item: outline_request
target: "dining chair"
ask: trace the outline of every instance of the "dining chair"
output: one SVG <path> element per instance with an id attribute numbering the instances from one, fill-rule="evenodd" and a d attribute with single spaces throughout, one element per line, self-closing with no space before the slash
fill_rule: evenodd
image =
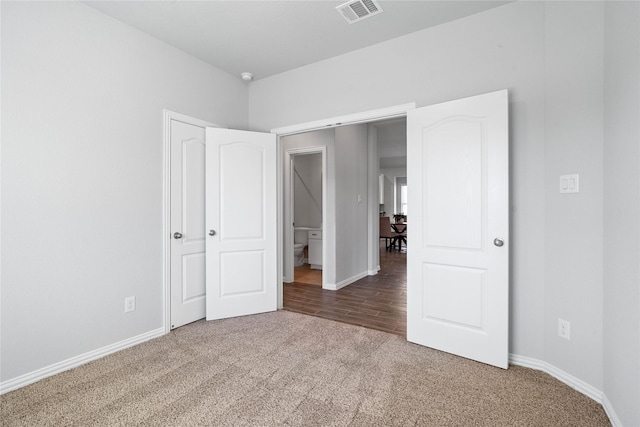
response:
<path id="1" fill-rule="evenodd" d="M 394 231 L 391 226 L 390 218 L 386 216 L 380 216 L 379 234 L 380 238 L 385 238 L 385 245 L 387 250 L 394 250 L 397 239 L 402 237 L 406 238 L 406 233 L 398 233 Z"/>

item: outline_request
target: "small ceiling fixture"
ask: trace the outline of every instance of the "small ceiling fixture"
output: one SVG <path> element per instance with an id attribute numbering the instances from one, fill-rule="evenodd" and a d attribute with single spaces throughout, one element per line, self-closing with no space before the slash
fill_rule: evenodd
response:
<path id="1" fill-rule="evenodd" d="M 240 74 L 240 75 L 242 79 L 243 80 L 248 82 L 253 80 L 254 78 L 253 74 L 249 72 L 244 72 Z"/>
<path id="2" fill-rule="evenodd" d="M 376 0 L 353 0 L 336 7 L 336 10 L 351 24 L 383 12 L 382 9 Z"/>

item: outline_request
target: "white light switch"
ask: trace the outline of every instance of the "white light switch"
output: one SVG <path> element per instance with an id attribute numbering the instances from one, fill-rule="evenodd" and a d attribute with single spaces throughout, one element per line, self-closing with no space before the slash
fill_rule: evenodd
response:
<path id="1" fill-rule="evenodd" d="M 570 175 L 564 175 L 560 176 L 560 193 L 579 193 L 579 174 L 572 174 Z"/>

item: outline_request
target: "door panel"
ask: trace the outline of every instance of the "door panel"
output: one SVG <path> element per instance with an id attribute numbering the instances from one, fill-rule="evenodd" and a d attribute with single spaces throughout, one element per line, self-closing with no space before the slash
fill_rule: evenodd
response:
<path id="1" fill-rule="evenodd" d="M 485 270 L 471 268 L 440 265 L 425 263 L 423 275 L 425 284 L 423 296 L 423 303 L 424 311 L 421 318 L 476 328 L 482 328 L 482 314 L 484 310 L 483 294 L 483 283 L 485 275 Z"/>
<path id="2" fill-rule="evenodd" d="M 171 281 L 170 285 L 171 293 L 171 329 L 175 328 L 202 318 L 205 316 L 205 161 L 205 127 L 173 119 L 170 123 L 171 167 Z M 181 238 L 172 238 L 175 232 L 182 234 Z"/>
<path id="3" fill-rule="evenodd" d="M 425 170 L 423 177 L 423 190 L 426 196 L 422 220 L 431 226 L 425 228 L 425 237 L 424 242 L 427 247 L 443 247 L 473 249 L 480 249 L 483 241 L 482 200 L 486 182 L 482 169 L 486 141 L 483 137 L 481 121 L 469 118 L 453 118 L 428 126 L 424 131 L 423 163 Z"/>
<path id="4" fill-rule="evenodd" d="M 206 241 L 207 260 L 206 265 L 207 300 L 206 317 L 210 320 L 277 310 L 277 248 L 276 135 L 232 130 L 207 128 L 206 143 L 206 214 L 207 230 L 213 230 L 213 235 L 208 235 Z"/>
<path id="5" fill-rule="evenodd" d="M 220 225 L 221 240 L 247 240 L 264 239 L 264 209 L 265 199 L 263 179 L 266 151 L 250 144 L 234 144 L 221 146 L 219 150 L 219 161 L 221 166 L 220 177 L 220 197 L 226 202 L 220 206 L 221 212 Z M 239 194 L 243 197 L 233 197 Z"/>
<path id="6" fill-rule="evenodd" d="M 198 138 L 183 141 L 182 148 L 182 163 L 183 223 L 182 229 L 185 241 L 198 241 L 204 244 L 205 224 L 205 179 L 204 181 L 205 161 L 204 128 L 198 128 Z"/>
<path id="7" fill-rule="evenodd" d="M 205 261 L 206 260 L 204 251 L 186 255 L 182 257 L 183 264 L 182 273 L 183 271 L 181 299 L 182 304 L 191 303 L 197 300 L 201 300 L 205 295 L 205 270 L 206 266 Z M 198 313 L 203 315 L 203 310 L 199 310 Z M 197 320 L 205 316 L 201 315 Z"/>
<path id="8" fill-rule="evenodd" d="M 247 251 L 241 252 L 221 253 L 220 271 L 221 299 L 242 295 L 259 294 L 265 292 L 266 285 L 264 275 L 265 266 L 264 263 L 264 251 Z M 245 268 L 252 265 L 252 269 Z"/>
<path id="9" fill-rule="evenodd" d="M 413 342 L 504 368 L 508 367 L 508 253 L 508 96 L 506 90 L 417 109 L 408 113 L 408 181 L 409 199 L 412 203 L 411 234 L 408 239 L 408 272 L 407 339 Z M 504 246 L 493 245 L 494 238 L 503 239 Z"/>

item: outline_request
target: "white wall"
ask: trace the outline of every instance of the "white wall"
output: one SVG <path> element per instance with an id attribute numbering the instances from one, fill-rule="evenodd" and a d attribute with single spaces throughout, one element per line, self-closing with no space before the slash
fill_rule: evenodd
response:
<path id="1" fill-rule="evenodd" d="M 234 128 L 247 128 L 247 88 L 240 80 L 77 2 L 2 2 L 2 226 L 1 377 L 4 381 L 162 327 L 163 107 Z M 124 314 L 124 297 L 136 295 L 137 311 Z"/>
<path id="2" fill-rule="evenodd" d="M 368 271 L 367 257 L 368 253 L 368 184 L 367 151 L 368 147 L 367 128 L 366 124 L 344 126 L 335 128 L 336 199 L 336 284 L 345 281 L 351 281 L 355 277 L 366 275 Z"/>
<path id="3" fill-rule="evenodd" d="M 545 361 L 602 390 L 602 229 L 603 82 L 603 4 L 599 2 L 547 2 L 545 9 L 545 178 L 546 182 L 545 311 Z M 559 194 L 559 175 L 580 173 L 580 192 L 576 194 Z M 571 338 L 570 342 L 557 336 L 558 317 L 571 322 Z"/>
<path id="4" fill-rule="evenodd" d="M 605 4 L 604 119 L 604 286 L 603 362 L 604 391 L 614 407 L 622 425 L 629 426 L 640 425 L 640 287 L 640 2 L 609 2 Z"/>
<path id="5" fill-rule="evenodd" d="M 304 227 L 321 228 L 322 224 L 322 153 L 311 154 L 295 156 L 294 161 L 295 168 L 294 179 L 294 222 L 296 226 Z"/>
<path id="6" fill-rule="evenodd" d="M 544 4 L 536 2 L 517 2 L 454 22 L 418 32 L 252 83 L 249 98 L 250 125 L 254 129 L 263 130 L 412 102 L 420 106 L 506 88 L 510 89 L 511 169 L 511 233 L 512 239 L 511 272 L 511 352 L 544 360 L 545 165 L 544 146 Z M 345 80 L 345 75 L 359 77 Z"/>

